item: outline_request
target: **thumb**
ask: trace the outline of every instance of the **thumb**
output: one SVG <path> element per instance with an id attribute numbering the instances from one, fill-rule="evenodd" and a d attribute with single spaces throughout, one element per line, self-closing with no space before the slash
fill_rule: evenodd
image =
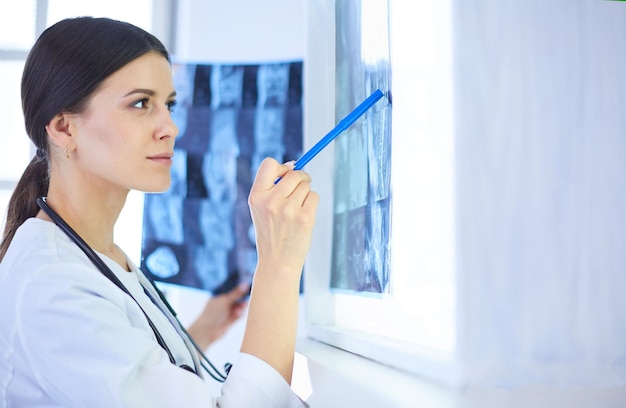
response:
<path id="1" fill-rule="evenodd" d="M 229 292 L 228 293 L 228 297 L 233 301 L 237 301 L 243 297 L 243 296 L 247 295 L 250 289 L 250 284 L 246 283 L 241 283 L 238 285 Z"/>
<path id="2" fill-rule="evenodd" d="M 266 157 L 261 163 L 256 173 L 255 180 L 251 188 L 251 192 L 256 190 L 267 191 L 274 187 L 276 179 L 283 176 L 288 171 L 293 169 L 293 163 L 289 162 L 285 164 L 281 164 L 271 157 Z"/>

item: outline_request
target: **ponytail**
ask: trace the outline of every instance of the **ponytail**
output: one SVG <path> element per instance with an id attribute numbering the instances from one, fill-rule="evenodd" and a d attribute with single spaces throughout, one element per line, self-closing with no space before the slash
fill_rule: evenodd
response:
<path id="1" fill-rule="evenodd" d="M 48 191 L 49 181 L 48 163 L 46 159 L 39 156 L 35 156 L 28 165 L 14 190 L 9 202 L 6 218 L 6 223 L 2 238 L 0 245 L 0 262 L 1 262 L 18 228 L 29 218 L 35 217 L 39 210 L 35 200 L 39 197 L 46 196 Z"/>

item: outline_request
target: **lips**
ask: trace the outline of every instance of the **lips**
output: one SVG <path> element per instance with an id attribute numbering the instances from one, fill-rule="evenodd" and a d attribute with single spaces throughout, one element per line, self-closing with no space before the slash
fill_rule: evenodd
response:
<path id="1" fill-rule="evenodd" d="M 173 153 L 169 152 L 165 152 L 167 153 L 162 153 L 154 155 L 148 157 L 149 160 L 160 163 L 165 164 L 171 164 L 172 162 Z"/>

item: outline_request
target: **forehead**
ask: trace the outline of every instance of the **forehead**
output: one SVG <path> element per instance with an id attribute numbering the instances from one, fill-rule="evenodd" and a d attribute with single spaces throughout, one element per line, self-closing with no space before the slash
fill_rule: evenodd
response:
<path id="1" fill-rule="evenodd" d="M 97 92 L 119 92 L 130 91 L 134 89 L 148 89 L 158 94 L 164 93 L 166 98 L 174 91 L 172 75 L 172 70 L 168 60 L 160 54 L 154 52 L 150 52 L 139 57 L 124 66 L 103 81 Z"/>

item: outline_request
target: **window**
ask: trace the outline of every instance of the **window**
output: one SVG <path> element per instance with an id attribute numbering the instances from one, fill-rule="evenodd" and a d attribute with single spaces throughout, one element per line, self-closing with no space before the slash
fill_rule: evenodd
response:
<path id="1" fill-rule="evenodd" d="M 390 292 L 381 296 L 364 296 L 329 291 L 333 229 L 333 176 L 334 151 L 325 152 L 309 165 L 310 172 L 316 174 L 315 188 L 322 196 L 312 249 L 307 264 L 305 294 L 308 335 L 318 340 L 393 366 L 455 384 L 458 377 L 455 263 L 454 152 L 453 123 L 451 16 L 450 2 L 428 0 L 409 4 L 422 10 L 405 10 L 409 3 L 377 0 L 389 6 L 393 109 L 392 120 L 391 186 L 392 190 Z M 333 2 L 322 2 L 309 19 L 326 19 L 310 21 L 310 38 L 316 38 L 317 46 L 309 48 L 307 85 L 308 93 L 306 117 L 317 119 L 307 123 L 304 141 L 311 145 L 337 123 L 335 103 L 343 98 L 334 80 L 339 72 L 327 72 L 341 57 L 339 49 L 332 48 L 336 36 L 348 36 Z M 380 21 L 370 25 L 366 8 L 375 2 L 360 2 L 363 30 L 376 30 Z M 364 66 L 372 55 L 363 48 L 361 55 Z M 319 29 L 334 25 L 337 32 Z M 351 72 L 359 73 L 358 68 L 352 63 Z M 380 20 L 382 14 L 378 11 L 372 14 Z M 316 118 L 326 118 L 326 123 Z M 363 32 L 363 38 L 371 33 Z"/>
<path id="2" fill-rule="evenodd" d="M 108 17 L 130 22 L 152 32 L 168 46 L 170 29 L 173 25 L 173 13 L 169 13 L 171 6 L 171 1 L 136 0 L 131 2 L 124 0 L 111 0 L 104 2 L 88 2 L 80 0 L 33 0 L 12 2 L 10 11 L 0 13 L 0 87 L 3 91 L 3 97 L 0 101 L 0 122 L 5 125 L 0 136 L 0 206 L 1 213 L 0 222 L 4 225 L 6 210 L 12 191 L 35 152 L 32 144 L 25 133 L 20 98 L 20 83 L 23 66 L 30 48 L 40 33 L 53 23 L 64 18 L 88 15 L 96 17 Z M 133 222 L 141 212 L 143 196 L 134 193 L 129 197 L 128 204 L 121 217 L 125 221 L 117 224 L 126 230 L 118 236 L 124 239 L 123 245 L 130 247 L 129 254 L 135 262 L 139 260 L 141 237 L 141 225 Z M 5 4 L 0 7 L 7 8 L 9 4 Z"/>

